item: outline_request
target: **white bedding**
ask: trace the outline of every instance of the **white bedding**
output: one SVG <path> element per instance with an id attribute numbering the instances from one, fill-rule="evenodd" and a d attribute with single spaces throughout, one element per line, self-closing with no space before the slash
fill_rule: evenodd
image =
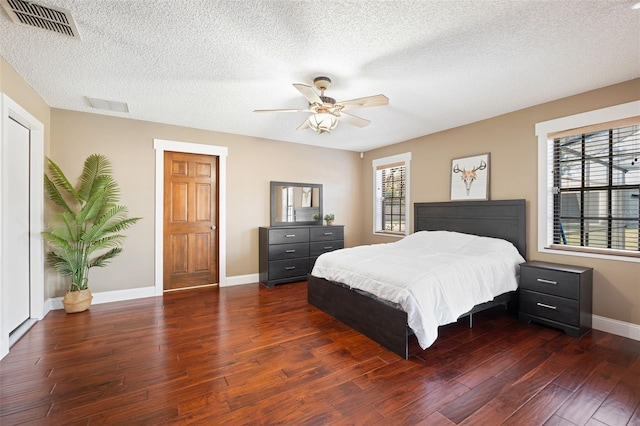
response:
<path id="1" fill-rule="evenodd" d="M 321 255 L 316 262 L 311 275 L 345 284 L 351 287 L 366 291 L 382 299 L 399 304 L 408 315 L 408 324 L 415 333 L 421 348 L 426 349 L 437 339 L 438 326 L 455 322 L 459 316 L 467 312 L 474 306 L 491 300 L 496 296 L 516 289 L 519 266 L 524 260 L 512 243 L 504 240 L 446 231 L 422 231 L 410 235 L 397 242 L 342 249 Z"/>

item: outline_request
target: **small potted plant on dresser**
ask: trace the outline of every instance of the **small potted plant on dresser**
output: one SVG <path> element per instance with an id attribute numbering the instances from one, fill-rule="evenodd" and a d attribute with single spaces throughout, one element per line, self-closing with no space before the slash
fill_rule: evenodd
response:
<path id="1" fill-rule="evenodd" d="M 63 300 L 63 304 L 67 313 L 80 312 L 88 309 L 93 297 L 88 287 L 88 274 L 90 267 L 105 267 L 110 260 L 121 252 L 124 235 L 119 233 L 137 222 L 141 218 L 128 218 L 128 208 L 118 204 L 120 193 L 119 186 L 112 176 L 111 162 L 104 156 L 99 154 L 93 154 L 86 159 L 77 190 L 70 182 L 59 167 L 48 158 L 49 173 L 45 177 L 45 190 L 50 200 L 59 207 L 47 229 L 42 235 L 51 248 L 46 257 L 47 263 L 64 276 L 70 276 L 70 282 Z"/>
<path id="2" fill-rule="evenodd" d="M 329 226 L 333 224 L 335 218 L 333 213 L 329 213 L 324 216 L 324 220 L 325 220 L 327 225 L 329 225 Z"/>

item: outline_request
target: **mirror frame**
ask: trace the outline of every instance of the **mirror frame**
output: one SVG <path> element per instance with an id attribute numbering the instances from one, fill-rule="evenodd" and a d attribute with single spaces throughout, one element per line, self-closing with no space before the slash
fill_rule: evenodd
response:
<path id="1" fill-rule="evenodd" d="M 294 182 L 289 182 L 271 181 L 270 186 L 270 227 L 301 226 L 322 225 L 323 221 L 323 185 L 321 184 L 304 183 Z M 276 187 L 283 187 L 281 186 L 294 187 L 311 187 L 312 189 L 319 188 L 319 205 L 318 207 L 319 221 L 314 221 L 288 222 L 276 221 Z"/>

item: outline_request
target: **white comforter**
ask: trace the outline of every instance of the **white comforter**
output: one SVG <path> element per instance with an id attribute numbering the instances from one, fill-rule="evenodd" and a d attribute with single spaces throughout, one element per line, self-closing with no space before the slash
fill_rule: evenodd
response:
<path id="1" fill-rule="evenodd" d="M 346 284 L 351 287 L 366 291 L 382 299 L 398 303 L 408 315 L 408 325 L 414 330 L 421 348 L 426 349 L 437 339 L 437 326 L 455 322 L 459 316 L 467 312 L 474 306 L 491 300 L 496 296 L 516 289 L 519 266 L 524 260 L 512 244 L 503 240 L 446 231 L 422 231 L 410 235 L 397 242 L 342 249 L 321 255 L 316 262 L 311 275 Z"/>

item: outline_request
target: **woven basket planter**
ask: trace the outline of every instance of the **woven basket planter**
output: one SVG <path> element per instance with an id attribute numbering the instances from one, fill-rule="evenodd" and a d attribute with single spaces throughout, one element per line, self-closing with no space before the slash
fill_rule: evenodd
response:
<path id="1" fill-rule="evenodd" d="M 62 301 L 66 312 L 69 313 L 73 313 L 82 312 L 86 310 L 90 307 L 93 297 L 89 289 L 84 290 L 80 290 L 66 293 Z"/>

